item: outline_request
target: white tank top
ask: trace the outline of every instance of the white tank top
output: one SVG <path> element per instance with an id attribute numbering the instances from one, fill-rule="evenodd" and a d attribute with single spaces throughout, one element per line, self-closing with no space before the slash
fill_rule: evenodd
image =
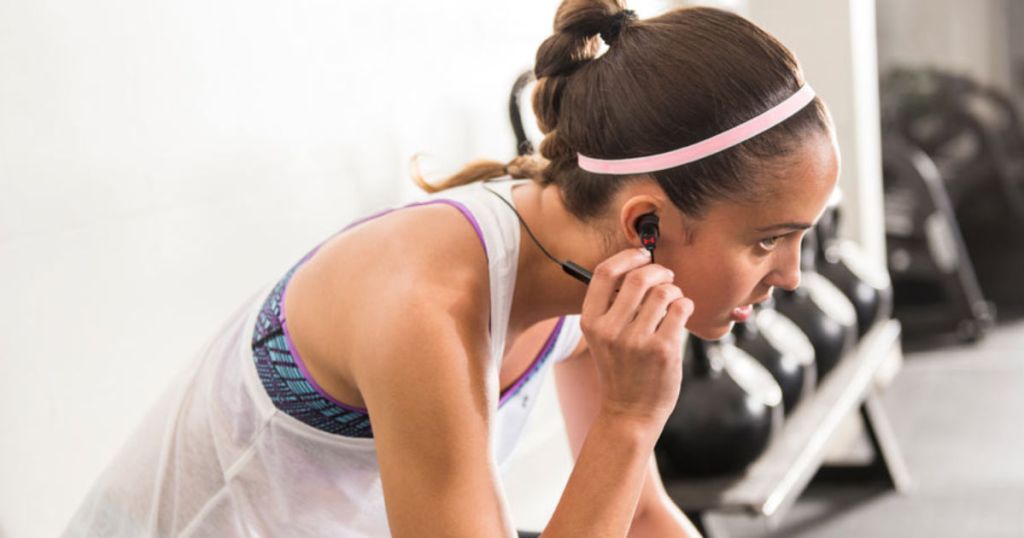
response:
<path id="1" fill-rule="evenodd" d="M 390 536 L 373 438 L 345 437 L 320 431 L 276 409 L 265 391 L 255 369 L 251 341 L 258 310 L 275 283 L 271 283 L 248 299 L 203 348 L 193 362 L 160 399 L 102 475 L 68 525 L 65 536 L 126 537 L 153 536 L 321 536 L 370 537 Z M 470 213 L 487 251 L 490 281 L 491 357 L 499 368 L 503 355 L 516 276 L 520 235 L 518 220 L 510 209 L 478 183 L 438 193 L 429 198 L 455 200 Z M 571 354 L 581 338 L 577 316 L 567 316 L 547 344 L 546 362 L 530 376 L 520 379 L 499 404 L 492 442 L 500 469 L 513 450 L 550 366 Z M 488 183 L 489 187 L 511 201 L 512 181 Z"/>

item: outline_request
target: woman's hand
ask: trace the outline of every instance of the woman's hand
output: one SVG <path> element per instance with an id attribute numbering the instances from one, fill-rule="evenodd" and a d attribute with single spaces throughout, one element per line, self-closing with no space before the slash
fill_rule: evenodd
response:
<path id="1" fill-rule="evenodd" d="M 644 427 L 659 432 L 676 404 L 682 378 L 682 357 L 685 338 L 685 324 L 693 310 L 693 304 L 673 282 L 674 276 L 668 268 L 650 263 L 650 253 L 642 249 L 631 249 L 616 254 L 596 267 L 583 304 L 581 326 L 598 369 L 602 390 L 602 411 L 621 419 L 633 420 Z"/>

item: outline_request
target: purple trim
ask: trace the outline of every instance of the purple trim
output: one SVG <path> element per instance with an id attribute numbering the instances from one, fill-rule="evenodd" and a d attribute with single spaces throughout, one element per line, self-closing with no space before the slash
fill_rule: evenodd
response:
<path id="1" fill-rule="evenodd" d="M 285 340 L 289 351 L 292 355 L 293 359 L 303 376 L 307 381 L 319 394 L 332 403 L 347 410 L 364 414 L 368 414 L 368 409 L 348 405 L 341 402 L 333 397 L 317 383 L 306 367 L 297 350 L 294 346 L 292 339 L 288 330 L 286 322 L 282 319 L 281 322 Z M 282 302 L 282 312 L 283 310 L 283 300 Z"/>
<path id="2" fill-rule="evenodd" d="M 447 204 L 459 210 L 467 220 L 469 220 L 485 252 L 485 256 L 489 261 L 489 255 L 486 242 L 482 230 L 474 216 L 465 205 L 457 201 L 449 199 L 440 199 L 423 202 L 415 203 L 405 206 L 405 208 L 423 206 L 437 204 Z"/>
<path id="3" fill-rule="evenodd" d="M 460 202 L 448 199 L 439 199 L 409 204 L 399 208 L 387 209 L 355 221 L 329 237 L 314 248 L 299 261 L 296 268 L 310 259 L 327 241 L 340 234 L 359 225 L 401 209 L 438 204 L 445 204 L 456 208 L 469 220 L 475 231 L 488 259 L 487 246 L 481 229 L 473 214 Z M 290 278 L 282 290 L 279 308 L 278 319 L 282 327 L 287 348 L 291 354 L 296 365 L 307 382 L 323 397 L 334 404 L 347 410 L 365 414 L 369 414 L 367 409 L 344 404 L 333 397 L 317 383 L 306 367 L 292 340 L 285 317 L 285 301 Z"/>
<path id="4" fill-rule="evenodd" d="M 531 375 L 552 350 L 563 325 L 565 320 L 563 315 L 558 321 L 546 341 L 544 345 L 531 364 L 517 379 L 511 386 L 502 393 L 499 402 L 499 407 L 511 398 L 515 396 Z"/>
<path id="5" fill-rule="evenodd" d="M 489 260 L 489 255 L 487 247 L 481 227 L 475 217 L 467 207 L 461 203 L 457 201 L 449 199 L 437 199 L 420 202 L 411 203 L 401 207 L 386 209 L 357 220 L 349 224 L 323 241 L 301 259 L 297 265 L 307 262 L 327 241 L 348 230 L 367 222 L 402 209 L 424 206 L 440 204 L 450 205 L 460 211 L 473 227 Z"/>

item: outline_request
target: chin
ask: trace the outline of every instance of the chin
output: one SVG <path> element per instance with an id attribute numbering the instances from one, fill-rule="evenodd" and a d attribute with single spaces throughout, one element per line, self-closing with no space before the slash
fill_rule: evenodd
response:
<path id="1" fill-rule="evenodd" d="M 728 321 L 725 325 L 703 326 L 688 326 L 687 328 L 690 332 L 690 334 L 703 340 L 712 341 L 721 339 L 731 331 L 734 324 L 732 321 Z"/>

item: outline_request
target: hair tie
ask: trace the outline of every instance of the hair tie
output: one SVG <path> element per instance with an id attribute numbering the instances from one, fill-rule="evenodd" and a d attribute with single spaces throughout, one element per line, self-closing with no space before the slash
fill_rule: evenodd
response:
<path id="1" fill-rule="evenodd" d="M 620 32 L 627 22 L 631 22 L 637 20 L 637 16 L 635 12 L 631 10 L 623 10 L 611 16 L 608 26 L 603 30 L 599 34 L 602 40 L 609 46 L 617 39 Z"/>

